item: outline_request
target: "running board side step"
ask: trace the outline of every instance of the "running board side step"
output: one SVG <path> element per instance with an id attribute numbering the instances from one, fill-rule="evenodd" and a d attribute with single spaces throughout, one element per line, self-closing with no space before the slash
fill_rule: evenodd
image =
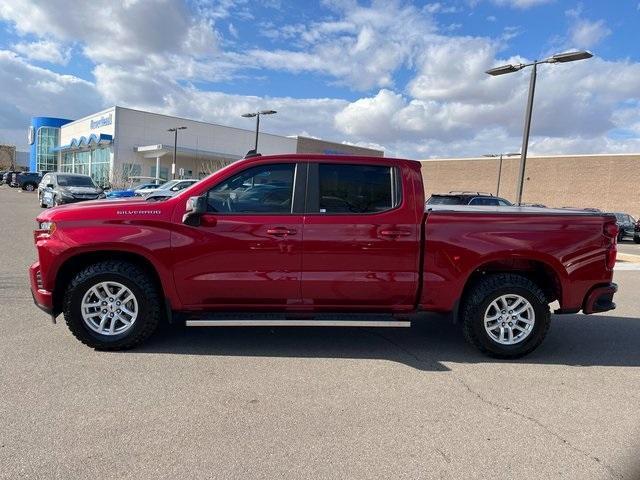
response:
<path id="1" fill-rule="evenodd" d="M 298 327 L 305 327 L 303 326 L 315 327 L 411 327 L 411 321 L 405 320 L 324 320 L 302 319 L 266 319 L 262 320 L 244 319 L 222 319 L 218 320 L 200 319 L 195 320 L 186 320 L 186 326 L 191 327 L 218 327 L 241 326 Z"/>

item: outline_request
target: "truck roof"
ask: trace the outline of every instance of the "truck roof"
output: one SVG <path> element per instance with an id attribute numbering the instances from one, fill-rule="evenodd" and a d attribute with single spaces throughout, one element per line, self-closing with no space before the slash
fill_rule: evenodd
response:
<path id="1" fill-rule="evenodd" d="M 289 159 L 299 161 L 309 161 L 328 160 L 347 163 L 379 162 L 384 163 L 397 161 L 398 162 L 409 162 L 421 165 L 421 161 L 391 157 L 381 157 L 358 155 L 325 154 L 311 153 L 296 153 L 294 154 L 278 154 L 253 156 L 246 158 L 251 160 L 260 159 L 268 160 L 273 159 Z M 242 161 L 243 159 L 237 160 Z"/>

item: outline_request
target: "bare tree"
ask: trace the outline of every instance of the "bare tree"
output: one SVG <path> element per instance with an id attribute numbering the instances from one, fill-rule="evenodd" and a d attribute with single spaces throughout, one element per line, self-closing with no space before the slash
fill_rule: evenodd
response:
<path id="1" fill-rule="evenodd" d="M 208 175 L 217 171 L 232 162 L 227 160 L 217 159 L 210 159 L 208 160 L 202 160 L 200 166 L 200 170 L 199 175 L 202 177 L 208 176 Z"/>
<path id="2" fill-rule="evenodd" d="M 111 183 L 114 189 L 126 188 L 128 185 L 132 176 L 140 175 L 141 169 L 141 164 L 127 163 L 122 165 L 118 168 L 114 168 Z"/>

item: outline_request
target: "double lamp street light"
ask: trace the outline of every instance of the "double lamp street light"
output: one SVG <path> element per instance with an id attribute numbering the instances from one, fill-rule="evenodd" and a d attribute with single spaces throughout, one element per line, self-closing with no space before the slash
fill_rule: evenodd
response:
<path id="1" fill-rule="evenodd" d="M 522 196 L 530 131 L 537 72 L 537 65 L 545 63 L 564 63 L 591 58 L 593 56 L 591 52 L 587 51 L 576 51 L 571 52 L 556 54 L 543 60 L 524 64 L 510 64 L 490 69 L 486 73 L 490 75 L 495 76 L 516 72 L 530 66 L 532 67 L 526 111 L 522 144 L 520 165 L 517 188 L 517 204 L 522 204 Z"/>

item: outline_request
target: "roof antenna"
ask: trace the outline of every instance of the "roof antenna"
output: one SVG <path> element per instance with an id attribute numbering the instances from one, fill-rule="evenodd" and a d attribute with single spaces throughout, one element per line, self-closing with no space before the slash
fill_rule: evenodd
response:
<path id="1" fill-rule="evenodd" d="M 262 155 L 255 150 L 256 149 L 250 149 L 246 154 L 244 158 L 249 158 L 261 156 Z"/>

